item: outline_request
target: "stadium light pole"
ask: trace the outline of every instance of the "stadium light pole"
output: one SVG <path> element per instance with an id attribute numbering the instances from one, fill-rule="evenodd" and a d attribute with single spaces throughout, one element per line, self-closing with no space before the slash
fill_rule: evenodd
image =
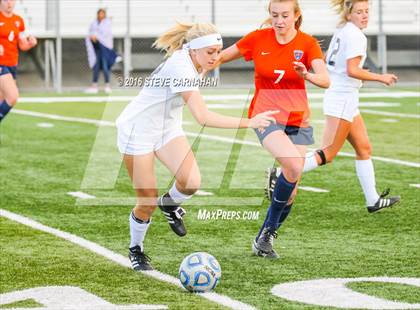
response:
<path id="1" fill-rule="evenodd" d="M 378 4 L 379 6 L 379 23 L 378 44 L 378 50 L 379 62 L 381 66 L 382 72 L 384 75 L 387 71 L 387 40 L 386 35 L 383 28 L 384 23 L 383 18 L 383 0 L 379 0 Z"/>

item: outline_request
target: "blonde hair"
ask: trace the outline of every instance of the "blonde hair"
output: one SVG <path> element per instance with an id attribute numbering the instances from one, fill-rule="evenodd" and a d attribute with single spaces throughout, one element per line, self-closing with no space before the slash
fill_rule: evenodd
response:
<path id="1" fill-rule="evenodd" d="M 153 43 L 153 47 L 162 50 L 166 52 L 166 57 L 170 56 L 177 50 L 181 49 L 184 44 L 196 38 L 201 37 L 207 35 L 218 33 L 217 29 L 213 24 L 209 23 L 200 23 L 190 24 L 177 22 L 177 24 L 163 34 Z"/>
<path id="2" fill-rule="evenodd" d="M 293 1 L 294 3 L 294 11 L 295 15 L 299 15 L 299 17 L 297 21 L 295 23 L 295 27 L 298 31 L 301 26 L 303 21 L 302 11 L 299 4 L 298 0 L 270 0 L 268 8 L 268 11 L 271 15 L 271 4 L 274 3 L 278 3 L 282 2 Z M 272 18 L 270 16 L 269 18 L 265 20 L 261 26 L 262 27 L 271 26 L 272 22 Z"/>
<path id="3" fill-rule="evenodd" d="M 340 19 L 339 24 L 341 26 L 348 22 L 347 17 L 351 13 L 354 6 L 357 2 L 368 2 L 368 0 L 331 0 L 332 7 L 334 8 L 336 12 L 340 15 Z"/>

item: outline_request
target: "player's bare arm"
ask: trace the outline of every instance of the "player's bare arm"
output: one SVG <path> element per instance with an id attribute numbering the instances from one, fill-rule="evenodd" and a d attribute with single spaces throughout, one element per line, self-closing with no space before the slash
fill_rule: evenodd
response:
<path id="1" fill-rule="evenodd" d="M 37 39 L 33 36 L 29 36 L 25 37 L 21 37 L 18 42 L 19 49 L 22 51 L 27 51 L 31 49 L 37 45 Z"/>

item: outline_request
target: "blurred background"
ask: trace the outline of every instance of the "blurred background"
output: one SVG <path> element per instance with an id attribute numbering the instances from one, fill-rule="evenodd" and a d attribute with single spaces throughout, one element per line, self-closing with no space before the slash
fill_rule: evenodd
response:
<path id="1" fill-rule="evenodd" d="M 107 15 L 112 20 L 115 48 L 123 58 L 123 62 L 113 67 L 112 87 L 118 88 L 118 79 L 125 77 L 147 76 L 163 59 L 163 55 L 151 47 L 154 39 L 177 22 L 214 22 L 224 38 L 227 47 L 249 32 L 259 28 L 261 24 L 268 16 L 268 0 L 26 0 L 16 0 L 16 13 L 21 15 L 25 20 L 28 33 L 36 36 L 39 40 L 39 45 L 28 53 L 21 53 L 18 84 L 22 91 L 52 91 L 56 92 L 82 90 L 91 83 L 91 71 L 88 66 L 86 51 L 84 40 L 88 33 L 89 25 L 96 17 L 97 9 L 102 8 L 107 9 Z M 420 0 L 371 0 L 371 19 L 369 27 L 366 31 L 369 41 L 367 66 L 373 71 L 380 72 L 391 71 L 399 74 L 403 85 L 420 85 Z M 303 30 L 314 36 L 321 42 L 322 48 L 326 50 L 339 18 L 332 9 L 328 0 L 300 0 L 303 13 Z M 253 85 L 252 63 L 237 61 L 223 66 L 220 71 L 220 86 L 225 87 Z"/>

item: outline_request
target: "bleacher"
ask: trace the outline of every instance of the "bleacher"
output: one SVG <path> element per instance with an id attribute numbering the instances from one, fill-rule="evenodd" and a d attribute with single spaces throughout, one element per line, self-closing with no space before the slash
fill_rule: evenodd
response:
<path id="1" fill-rule="evenodd" d="M 144 37 L 155 37 L 173 25 L 175 21 L 196 22 L 210 22 L 212 18 L 212 0 L 130 0 L 130 36 L 139 38 Z M 103 7 L 108 10 L 108 15 L 112 18 L 115 37 L 123 37 L 127 32 L 127 9 L 125 0 L 59 0 L 60 8 L 60 33 L 63 38 L 85 37 L 89 25 L 95 17 L 98 8 Z M 258 27 L 267 16 L 267 0 L 215 0 L 215 21 L 221 33 L 226 36 L 238 37 Z M 389 35 L 418 35 L 420 31 L 420 0 L 383 0 L 383 8 L 384 32 Z M 48 5 L 46 0 L 17 0 L 16 11 L 24 16 L 29 30 L 40 37 L 56 36 L 55 27 L 55 14 L 50 9 L 47 15 Z M 331 9 L 327 0 L 300 0 L 304 16 L 303 30 L 315 35 L 329 35 L 333 32 L 337 22 L 337 17 Z M 371 22 L 366 34 L 376 35 L 379 30 L 378 1 L 371 1 Z"/>
<path id="2" fill-rule="evenodd" d="M 44 45 L 40 44 L 39 52 L 33 62 L 37 61 L 40 74 L 45 70 L 43 57 L 50 59 L 54 77 L 54 71 L 60 62 L 55 58 L 54 43 L 58 35 L 64 40 L 62 50 L 62 59 L 73 59 L 70 68 L 65 61 L 61 61 L 66 72 L 86 70 L 86 57 L 83 39 L 86 37 L 90 23 L 96 18 L 96 13 L 99 8 L 105 8 L 112 21 L 116 47 L 122 55 L 129 55 L 124 60 L 124 72 L 135 70 L 153 70 L 162 60 L 162 55 L 150 48 L 154 39 L 177 22 L 215 22 L 216 26 L 225 38 L 226 46 L 233 43 L 245 34 L 260 27 L 262 23 L 268 16 L 268 0 L 205 0 L 16 0 L 16 10 L 25 20 L 28 32 L 42 39 L 49 39 Z M 420 0 L 383 0 L 383 31 L 394 43 L 387 57 L 389 65 L 406 67 L 420 66 L 419 38 L 420 30 Z M 338 22 L 338 17 L 331 7 L 328 0 L 299 0 L 304 14 L 302 30 L 316 36 L 321 40 L 325 50 Z M 374 46 L 369 52 L 372 62 L 377 68 L 381 63 L 380 56 L 376 47 L 376 37 L 379 32 L 379 0 L 371 0 L 371 21 L 369 27 L 365 32 L 370 38 L 370 47 Z M 251 69 L 252 64 L 240 60 L 223 66 L 223 70 Z M 24 68 L 33 66 L 28 61 L 19 67 Z M 131 45 L 131 52 L 125 53 L 125 46 Z M 57 29 L 57 20 L 59 20 L 59 33 Z M 57 19 L 57 7 L 59 7 L 59 14 Z M 130 6 L 128 11 L 127 6 L 128 1 Z M 128 45 L 126 38 L 130 39 Z"/>

